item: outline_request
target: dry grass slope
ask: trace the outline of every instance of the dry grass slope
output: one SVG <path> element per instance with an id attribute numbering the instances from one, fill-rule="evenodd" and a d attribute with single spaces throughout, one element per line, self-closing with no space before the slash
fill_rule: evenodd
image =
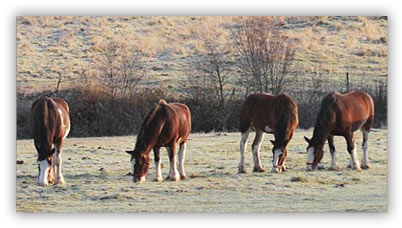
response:
<path id="1" fill-rule="evenodd" d="M 30 92 L 35 91 L 40 91 L 50 86 L 55 87 L 59 71 L 65 79 L 63 86 L 71 86 L 82 82 L 78 78 L 94 76 L 94 66 L 92 60 L 96 52 L 96 48 L 104 42 L 112 40 L 131 44 L 136 46 L 146 55 L 146 66 L 148 74 L 147 85 L 153 85 L 161 83 L 172 86 L 179 80 L 186 78 L 187 59 L 197 46 L 195 34 L 204 26 L 219 26 L 228 31 L 233 28 L 235 22 L 242 19 L 241 17 L 96 17 L 86 17 L 49 16 L 45 17 L 17 17 L 17 77 L 18 89 Z M 357 80 L 364 81 L 375 78 L 384 78 L 387 74 L 387 19 L 383 17 L 280 17 L 283 23 L 286 34 L 290 37 L 298 40 L 299 48 L 295 69 L 303 75 L 323 75 L 332 79 L 343 80 L 345 72 L 350 72 Z"/>

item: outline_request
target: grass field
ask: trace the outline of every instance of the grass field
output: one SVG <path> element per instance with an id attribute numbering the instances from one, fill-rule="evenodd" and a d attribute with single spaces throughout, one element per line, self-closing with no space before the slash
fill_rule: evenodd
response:
<path id="1" fill-rule="evenodd" d="M 153 181 L 155 168 L 152 164 L 145 183 L 138 184 L 132 183 L 132 177 L 127 175 L 130 171 L 129 156 L 124 151 L 134 147 L 135 136 L 94 138 L 67 138 L 63 150 L 63 173 L 66 182 L 65 186 L 40 187 L 36 185 L 38 171 L 36 161 L 36 152 L 32 140 L 17 140 L 17 160 L 23 160 L 24 164 L 17 164 L 16 191 L 16 212 L 387 212 L 388 205 L 387 162 L 387 129 L 373 129 L 369 143 L 369 159 L 373 168 L 359 172 L 346 169 L 350 157 L 346 151 L 346 145 L 342 137 L 335 137 L 338 163 L 342 169 L 338 172 L 323 170 L 308 172 L 304 171 L 306 159 L 306 144 L 302 136 L 312 136 L 312 130 L 297 130 L 290 144 L 287 164 L 289 171 L 285 173 L 275 174 L 267 172 L 263 173 L 252 173 L 252 166 L 251 144 L 254 134 L 250 135 L 246 159 L 247 174 L 237 174 L 237 167 L 239 160 L 239 133 L 225 133 L 191 134 L 188 145 L 185 165 L 187 174 L 191 178 L 178 182 L 166 181 L 159 183 Z M 272 158 L 271 145 L 268 140 L 273 136 L 266 136 L 262 148 L 262 162 L 266 169 L 270 171 Z M 162 172 L 165 177 L 169 170 L 167 154 L 162 150 Z M 326 146 L 323 162 L 326 168 L 330 165 L 330 156 Z M 361 133 L 356 132 L 357 145 L 361 144 Z M 361 159 L 361 150 L 359 145 L 358 154 Z"/>

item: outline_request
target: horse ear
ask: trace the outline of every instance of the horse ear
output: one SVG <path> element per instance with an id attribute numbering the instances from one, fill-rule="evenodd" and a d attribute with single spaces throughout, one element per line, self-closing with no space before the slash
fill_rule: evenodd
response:
<path id="1" fill-rule="evenodd" d="M 274 140 L 270 140 L 270 142 L 274 145 L 275 145 L 275 141 Z"/>
<path id="2" fill-rule="evenodd" d="M 308 137 L 304 136 L 305 141 L 308 143 L 310 143 L 310 141 L 311 141 Z"/>
<path id="3" fill-rule="evenodd" d="M 135 151 L 126 151 L 126 153 L 131 154 Z"/>

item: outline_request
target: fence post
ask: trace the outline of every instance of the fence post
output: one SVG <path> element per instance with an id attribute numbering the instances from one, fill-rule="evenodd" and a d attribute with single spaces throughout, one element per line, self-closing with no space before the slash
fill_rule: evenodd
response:
<path id="1" fill-rule="evenodd" d="M 55 95 L 58 96 L 59 87 L 62 81 L 62 76 L 60 72 L 58 72 L 59 78 L 58 76 L 58 81 L 56 86 Z"/>
<path id="2" fill-rule="evenodd" d="M 346 84 L 347 90 L 348 92 L 350 87 L 348 86 L 350 86 L 349 81 L 349 74 L 350 73 L 346 72 Z"/>

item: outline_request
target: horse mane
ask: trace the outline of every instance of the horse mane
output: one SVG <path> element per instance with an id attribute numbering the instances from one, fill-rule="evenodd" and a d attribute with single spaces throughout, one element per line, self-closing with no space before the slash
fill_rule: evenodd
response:
<path id="1" fill-rule="evenodd" d="M 160 114 L 161 110 L 162 112 L 163 107 L 168 105 L 166 101 L 162 99 L 160 99 L 154 108 L 150 110 L 144 120 L 139 132 L 137 136 L 137 143 L 136 147 L 139 146 L 138 142 L 142 142 L 143 145 L 140 146 L 145 146 L 146 143 L 145 140 L 150 138 L 153 131 L 156 126 L 153 125 L 156 125 L 155 121 Z"/>
<path id="2" fill-rule="evenodd" d="M 279 144 L 285 144 L 288 137 L 287 133 L 288 133 L 289 126 L 291 126 L 298 123 L 298 109 L 296 103 L 286 94 L 282 94 L 278 96 L 278 98 L 275 103 L 275 111 L 282 114 L 276 124 L 277 133 L 276 136 L 275 144 L 277 144 L 277 146 L 285 146 Z"/>
<path id="3" fill-rule="evenodd" d="M 337 100 L 336 96 L 337 92 L 332 92 L 323 98 L 320 109 L 319 113 L 318 113 L 314 129 L 313 138 L 316 143 L 326 142 L 325 141 L 327 136 L 331 129 L 330 128 L 331 123 L 333 122 L 335 117 L 334 108 L 336 104 Z"/>

